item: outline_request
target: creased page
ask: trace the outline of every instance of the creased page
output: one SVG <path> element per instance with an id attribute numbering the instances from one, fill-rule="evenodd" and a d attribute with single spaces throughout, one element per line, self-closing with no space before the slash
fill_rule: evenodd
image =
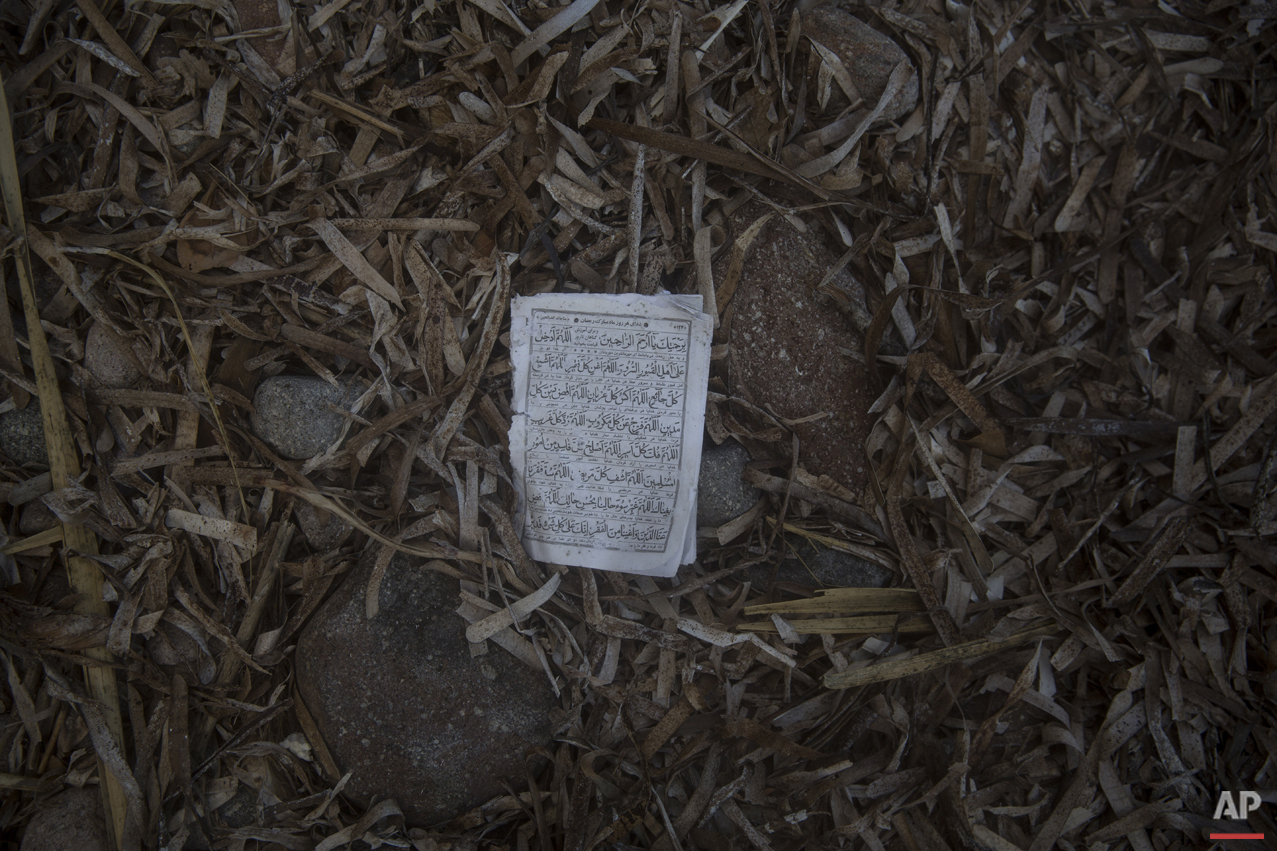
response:
<path id="1" fill-rule="evenodd" d="M 713 319 L 702 312 L 700 296 L 547 294 L 513 300 L 511 337 L 514 417 L 510 431 L 510 448 L 519 500 L 518 527 L 526 550 L 535 559 L 554 563 L 667 577 L 695 558 L 697 491 Z"/>

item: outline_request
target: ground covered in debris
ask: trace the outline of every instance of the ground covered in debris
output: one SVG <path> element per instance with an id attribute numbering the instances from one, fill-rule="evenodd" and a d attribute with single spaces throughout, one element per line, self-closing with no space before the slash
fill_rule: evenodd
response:
<path id="1" fill-rule="evenodd" d="M 10 848 L 26 833 L 66 838 L 91 821 L 101 786 L 107 830 L 126 848 L 508 848 L 1191 849 L 1218 832 L 1277 833 L 1269 813 L 1213 820 L 1220 791 L 1272 788 L 1277 647 L 1274 263 L 1275 12 L 1272 4 L 1189 0 L 1099 2 L 679 3 L 331 0 L 310 3 L 11 0 L 0 6 L 1 64 L 13 131 L 0 147 L 6 230 L 0 322 L 3 561 L 0 828 Z M 703 528 L 699 560 L 666 582 L 530 562 L 510 526 L 508 300 L 547 291 L 700 293 L 717 319 L 706 446 L 727 443 L 754 492 Z M 304 665 L 399 665 L 417 625 L 399 587 L 401 559 L 464 592 L 440 624 L 494 688 L 469 694 L 466 745 L 514 733 L 545 737 L 481 804 L 462 788 L 445 814 L 356 789 Z M 536 691 L 546 723 L 510 712 L 475 724 L 476 708 Z M 361 622 L 391 624 L 356 654 L 321 640 Z M 370 717 L 400 698 L 371 690 L 354 710 Z M 885 581 L 896 591 L 820 589 Z M 860 572 L 821 572 L 843 556 Z"/>

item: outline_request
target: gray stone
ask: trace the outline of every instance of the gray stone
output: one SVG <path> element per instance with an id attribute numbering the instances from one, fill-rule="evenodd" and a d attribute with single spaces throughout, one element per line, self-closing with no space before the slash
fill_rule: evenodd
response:
<path id="1" fill-rule="evenodd" d="M 49 462 L 45 443 L 44 428 L 38 401 L 33 398 L 24 409 L 10 411 L 0 416 L 0 450 L 17 464 L 25 466 L 32 465 L 47 468 Z"/>
<path id="2" fill-rule="evenodd" d="M 759 490 L 745 483 L 741 477 L 750 459 L 748 451 L 740 444 L 731 439 L 718 446 L 707 446 L 702 452 L 697 503 L 697 526 L 717 527 L 739 516 L 753 507 L 761 495 Z"/>
<path id="3" fill-rule="evenodd" d="M 143 377 L 135 363 L 130 342 L 101 323 L 94 323 L 88 333 L 85 344 L 84 368 L 107 388 L 124 389 L 132 387 Z"/>
<path id="4" fill-rule="evenodd" d="M 22 851 L 107 851 L 108 843 L 99 789 L 95 787 L 69 789 L 39 804 L 25 830 L 20 847 Z"/>
<path id="5" fill-rule="evenodd" d="M 328 512 L 319 509 L 307 503 L 301 503 L 295 510 L 299 526 L 307 542 L 314 552 L 329 552 L 340 544 L 352 530 L 351 526 L 340 518 Z"/>
<path id="6" fill-rule="evenodd" d="M 308 376 L 276 376 L 265 380 L 258 386 L 253 402 L 254 406 L 253 427 L 256 434 L 286 458 L 294 460 L 308 459 L 323 452 L 338 438 L 345 420 L 341 414 L 331 409 L 330 404 L 348 409 L 364 388 L 361 381 L 348 381 L 339 389 L 320 378 Z"/>
<path id="7" fill-rule="evenodd" d="M 19 532 L 23 535 L 29 536 L 48 530 L 60 522 L 56 515 L 42 501 L 37 499 L 24 505 L 19 516 Z"/>
<path id="8" fill-rule="evenodd" d="M 241 782 L 235 794 L 218 809 L 219 814 L 228 827 L 235 828 L 243 828 L 255 823 L 262 817 L 262 807 L 257 793 L 250 787 Z"/>
<path id="9" fill-rule="evenodd" d="M 887 587 L 895 575 L 890 569 L 842 551 L 811 543 L 803 539 L 790 536 L 788 540 L 790 548 L 789 554 L 777 570 L 776 581 L 817 588 L 826 587 L 865 587 L 876 588 Z M 764 564 L 747 568 L 746 577 L 757 587 L 764 585 L 770 576 L 771 566 Z"/>
<path id="10" fill-rule="evenodd" d="M 490 644 L 488 653 L 472 658 L 465 634 L 466 622 L 453 612 L 459 605 L 459 582 L 422 566 L 421 560 L 398 555 L 392 561 L 379 588 L 379 614 L 370 620 L 365 615 L 365 593 L 372 566 L 366 560 L 315 614 L 299 639 L 296 654 L 298 691 L 339 769 L 353 773 L 345 792 L 360 800 L 395 798 L 411 824 L 434 823 L 454 816 L 505 792 L 504 779 L 519 788 L 525 776 L 524 760 L 529 749 L 549 745 L 559 708 L 543 672 L 533 670 L 502 649 Z"/>
<path id="11" fill-rule="evenodd" d="M 802 23 L 803 33 L 835 54 L 843 63 L 854 86 L 865 103 L 865 109 L 872 109 L 885 91 L 892 72 L 901 61 L 908 62 L 908 56 L 895 41 L 841 9 L 831 5 L 823 5 L 804 13 Z M 919 91 L 918 74 L 913 69 L 909 79 L 889 103 L 881 116 L 883 120 L 892 121 L 909 113 L 917 103 Z M 830 107 L 839 111 L 847 101 L 840 95 L 832 100 Z M 833 88 L 838 91 L 839 85 L 834 81 Z"/>

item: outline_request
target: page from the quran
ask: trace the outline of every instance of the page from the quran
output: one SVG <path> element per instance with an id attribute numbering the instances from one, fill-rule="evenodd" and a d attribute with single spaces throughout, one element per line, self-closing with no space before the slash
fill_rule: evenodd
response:
<path id="1" fill-rule="evenodd" d="M 529 556 L 546 562 L 667 577 L 695 558 L 697 491 L 713 320 L 701 311 L 701 296 L 546 294 L 513 300 L 511 335 L 514 417 L 510 431 L 510 448 L 520 504 L 516 523 Z"/>

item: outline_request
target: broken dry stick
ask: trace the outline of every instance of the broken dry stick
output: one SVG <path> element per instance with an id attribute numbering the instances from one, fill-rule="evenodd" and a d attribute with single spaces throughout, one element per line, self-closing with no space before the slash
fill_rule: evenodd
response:
<path id="1" fill-rule="evenodd" d="M 896 657 L 871 666 L 842 672 L 831 672 L 826 674 L 823 681 L 827 688 L 849 688 L 893 680 L 922 673 L 954 663 L 978 658 L 1055 633 L 1057 628 L 1054 624 L 1018 632 L 1001 641 L 982 639 L 954 645 L 930 652 L 902 658 Z"/>
<path id="2" fill-rule="evenodd" d="M 803 635 L 838 634 L 875 634 L 897 632 L 904 634 L 930 633 L 934 631 L 933 626 L 925 617 L 915 614 L 902 621 L 897 615 L 883 614 L 837 618 L 820 618 L 786 621 L 796 634 Z M 780 628 L 773 622 L 745 622 L 737 625 L 737 629 L 761 633 L 780 633 Z"/>
<path id="3" fill-rule="evenodd" d="M 53 489 L 66 488 L 81 472 L 52 358 L 44 332 L 34 288 L 27 240 L 18 240 L 15 258 L 27 327 L 29 348 L 39 396 Z M 99 568 L 90 558 L 98 553 L 96 536 L 82 525 L 62 522 L 64 553 L 72 591 L 77 594 L 76 614 L 111 618 L 110 606 L 103 600 L 103 581 Z M 0 191 L 3 195 L 6 222 L 12 232 L 23 236 L 27 231 L 7 97 L 0 90 Z M 90 695 L 100 705 L 106 733 L 118 749 L 123 750 L 123 726 L 114 668 L 95 664 L 84 668 Z M 108 766 L 102 751 L 98 748 L 98 776 L 103 788 L 104 808 L 112 830 L 107 831 L 111 848 L 118 848 L 124 836 L 128 804 L 124 788 Z M 90 659 L 110 663 L 113 657 L 103 646 L 83 650 Z M 13 334 L 12 328 L 3 331 Z"/>
<path id="4" fill-rule="evenodd" d="M 774 603 L 768 603 L 746 606 L 743 613 L 750 616 L 776 613 L 784 615 L 825 613 L 876 612 L 921 612 L 925 609 L 916 590 L 905 588 L 830 588 L 822 591 L 818 597 Z"/>

